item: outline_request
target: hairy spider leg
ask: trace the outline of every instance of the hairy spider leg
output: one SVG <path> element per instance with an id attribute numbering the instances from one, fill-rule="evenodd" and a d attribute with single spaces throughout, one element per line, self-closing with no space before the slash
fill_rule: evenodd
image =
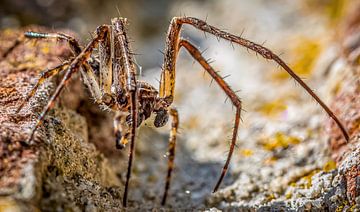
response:
<path id="1" fill-rule="evenodd" d="M 217 83 L 225 93 L 229 97 L 233 104 L 236 108 L 235 120 L 232 137 L 230 145 L 230 149 L 225 163 L 222 170 L 221 174 L 217 182 L 213 191 L 215 192 L 219 187 L 228 169 L 233 152 L 235 147 L 237 136 L 238 130 L 241 111 L 242 107 L 241 106 L 241 100 L 236 94 L 224 80 L 210 65 L 207 61 L 201 54 L 199 50 L 187 40 L 181 39 L 179 42 L 179 47 L 184 47 L 191 55 L 211 76 Z M 170 180 L 171 172 L 173 167 L 173 163 L 168 169 L 168 176 L 165 188 L 164 196 L 162 202 L 163 206 L 166 202 L 166 196 L 168 192 Z M 173 152 L 175 155 L 175 146 Z M 170 160 L 169 163 L 170 164 Z"/>
<path id="2" fill-rule="evenodd" d="M 40 77 L 35 85 L 27 95 L 20 105 L 16 110 L 16 113 L 18 113 L 29 100 L 32 96 L 33 97 L 37 90 L 39 86 L 43 84 L 45 81 L 45 80 L 54 76 L 66 69 L 68 68 L 69 64 L 67 61 L 51 69 L 45 71 L 41 73 Z"/>
<path id="3" fill-rule="evenodd" d="M 96 103 L 100 104 L 101 102 L 102 104 L 101 96 L 102 98 L 102 93 L 99 88 L 102 87 L 103 75 L 100 76 L 100 86 L 98 84 L 95 76 L 93 72 L 94 72 L 93 67 L 92 67 L 85 61 L 82 65 L 81 75 L 82 75 L 84 82 L 87 86 L 89 89 L 91 94 L 95 99 Z M 82 49 L 79 43 L 76 39 L 69 35 L 62 33 L 52 33 L 30 32 L 32 31 L 24 33 L 25 37 L 25 38 L 44 39 L 56 39 L 61 41 L 65 41 L 67 42 L 74 53 L 75 57 L 81 53 Z M 108 38 L 103 42 L 101 41 L 100 42 L 99 46 L 101 46 L 101 51 L 103 48 L 103 43 L 106 42 L 108 42 L 109 38 Z M 100 75 L 104 69 L 100 62 Z M 102 89 L 106 91 L 106 93 L 110 94 L 110 89 Z M 111 33 L 105 33 L 108 35 Z M 110 67 L 108 70 L 111 71 Z M 103 71 L 106 72 L 107 74 L 107 71 Z"/>
<path id="4" fill-rule="evenodd" d="M 174 166 L 175 155 L 176 143 L 177 134 L 179 123 L 179 118 L 178 111 L 174 108 L 170 108 L 169 113 L 172 118 L 171 129 L 169 138 L 168 153 L 167 152 L 168 160 L 168 169 L 167 174 L 165 187 L 163 197 L 161 203 L 163 205 L 165 205 L 168 193 L 169 187 L 170 189 L 171 176 Z"/>
<path id="5" fill-rule="evenodd" d="M 193 26 L 198 29 L 229 41 L 236 43 L 249 49 L 259 54 L 266 59 L 273 60 L 279 65 L 307 91 L 320 105 L 327 113 L 336 123 L 339 128 L 341 129 L 342 133 L 347 141 L 349 140 L 349 136 L 346 129 L 337 117 L 332 111 L 311 89 L 285 62 L 270 50 L 260 45 L 240 37 L 221 30 L 217 28 L 212 26 L 201 20 L 195 18 L 189 17 L 182 17 L 178 18 L 176 17 L 172 19 L 170 27 L 168 34 L 167 41 L 168 45 L 166 51 L 166 56 L 164 62 L 165 66 L 164 70 L 162 74 L 162 81 L 161 83 L 160 92 L 165 99 L 172 100 L 174 93 L 174 86 L 173 86 L 175 79 L 175 70 L 167 67 L 174 66 L 175 60 L 170 58 L 174 58 L 174 54 L 177 54 L 177 49 L 176 45 L 172 44 L 178 40 L 181 27 L 184 24 L 188 24 Z"/>
<path id="6" fill-rule="evenodd" d="M 30 32 L 26 32 L 23 34 L 18 38 L 16 40 L 12 46 L 10 47 L 3 53 L 2 58 L 6 58 L 13 50 L 28 39 L 49 39 L 53 38 L 54 39 L 67 41 L 74 52 L 77 56 L 81 51 L 81 48 L 79 44 L 76 40 L 76 39 L 66 34 L 60 33 L 48 33 L 36 32 L 28 31 Z"/>
<path id="7" fill-rule="evenodd" d="M 48 33 L 36 32 L 28 31 L 30 32 L 25 32 L 23 36 L 15 42 L 15 44 L 7 51 L 7 55 L 17 47 L 20 43 L 20 39 L 23 43 L 25 39 L 56 39 L 62 41 L 66 41 L 76 56 L 80 54 L 82 50 L 77 40 L 71 36 L 63 33 Z M 95 99 L 97 103 L 101 103 L 101 95 L 100 90 L 93 72 L 92 68 L 86 61 L 82 66 L 81 73 L 85 83 L 89 89 L 91 94 Z M 70 62 L 67 61 L 57 66 L 42 73 L 37 83 L 30 92 L 22 103 L 17 109 L 16 112 L 19 112 L 28 100 L 33 96 L 40 85 L 44 83 L 45 79 L 52 77 L 56 75 L 61 72 L 67 68 Z"/>
<path id="8" fill-rule="evenodd" d="M 67 84 L 73 73 L 77 72 L 80 68 L 80 66 L 84 64 L 89 57 L 90 57 L 92 52 L 99 42 L 104 39 L 105 36 L 108 31 L 108 26 L 104 25 L 98 27 L 96 36 L 86 47 L 71 63 L 64 76 L 62 80 L 49 100 L 48 104 L 46 106 L 41 113 L 37 120 L 36 125 L 32 128 L 30 136 L 28 140 L 29 143 L 32 139 L 38 127 L 41 125 L 44 118 L 48 111 L 54 107 L 56 98 L 57 98 L 66 84 Z"/>
<path id="9" fill-rule="evenodd" d="M 80 54 L 82 50 L 77 40 L 71 36 L 63 33 L 48 33 L 36 32 L 28 31 L 30 32 L 25 32 L 24 35 L 25 38 L 36 39 L 56 39 L 60 41 L 67 41 L 70 47 L 73 51 L 75 55 L 76 55 Z M 16 45 L 16 42 L 15 43 Z"/>
<path id="10" fill-rule="evenodd" d="M 114 50 L 113 45 L 111 41 L 113 40 L 113 31 L 111 26 L 109 29 L 110 31 L 106 36 L 104 40 L 99 43 L 99 49 L 98 47 L 99 53 L 100 68 L 99 73 L 99 82 L 102 93 L 108 94 L 111 95 L 111 87 L 113 79 L 113 73 L 112 58 L 114 58 L 114 53 L 113 55 Z"/>
<path id="11" fill-rule="evenodd" d="M 173 101 L 175 86 L 175 68 L 177 55 L 179 51 L 180 34 L 181 28 L 183 24 L 188 24 L 202 31 L 207 32 L 221 38 L 238 44 L 259 54 L 266 59 L 273 60 L 279 65 L 303 87 L 320 105 L 335 122 L 342 132 L 346 140 L 349 141 L 349 136 L 347 131 L 343 125 L 337 117 L 317 95 L 309 88 L 305 82 L 292 71 L 290 67 L 275 54 L 268 49 L 260 45 L 243 38 L 234 35 L 221 30 L 208 24 L 204 21 L 190 17 L 175 17 L 171 21 L 167 35 L 166 42 L 166 46 L 164 60 L 161 77 L 159 90 L 159 94 L 167 103 L 169 106 Z M 215 193 L 221 183 L 222 178 L 220 178 L 214 190 Z M 237 115 L 240 115 L 240 111 L 237 110 Z M 222 172 L 227 171 L 224 168 Z M 183 42 L 184 48 L 185 46 L 185 42 Z M 191 47 L 187 43 L 186 46 Z"/>
<path id="12" fill-rule="evenodd" d="M 224 80 L 212 67 L 202 55 L 200 51 L 193 45 L 189 41 L 185 40 L 181 40 L 179 43 L 180 46 L 185 47 L 187 51 L 191 54 L 193 58 L 199 62 L 202 67 L 206 70 L 217 83 L 230 99 L 232 103 L 236 109 L 235 119 L 232 137 L 230 145 L 230 149 L 220 177 L 217 182 L 213 191 L 215 193 L 218 189 L 228 169 L 229 164 L 235 147 L 237 136 L 242 107 L 240 98 L 236 94 Z"/>
<path id="13" fill-rule="evenodd" d="M 112 19 L 114 43 L 118 44 L 114 50 L 114 61 L 117 61 L 116 67 L 120 67 L 122 68 L 114 71 L 115 72 L 122 71 L 117 73 L 120 78 L 119 83 L 123 84 L 125 90 L 129 95 L 130 99 L 130 113 L 131 119 L 130 144 L 128 164 L 126 179 L 123 197 L 123 206 L 126 207 L 127 205 L 127 199 L 133 159 L 134 155 L 136 133 L 136 129 L 138 124 L 138 106 L 137 102 L 138 94 L 136 74 L 136 70 L 134 62 L 135 61 L 131 52 L 128 39 L 126 32 L 126 28 L 127 20 L 124 18 L 116 18 Z M 121 89 L 120 87 L 117 89 Z"/>

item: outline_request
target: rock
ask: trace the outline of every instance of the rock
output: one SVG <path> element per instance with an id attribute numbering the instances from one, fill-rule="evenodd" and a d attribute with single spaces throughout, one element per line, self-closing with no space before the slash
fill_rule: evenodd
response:
<path id="1" fill-rule="evenodd" d="M 54 79 L 46 81 L 18 114 L 14 112 L 31 88 L 35 84 L 41 70 L 59 65 L 60 61 L 69 57 L 71 53 L 66 43 L 59 43 L 42 40 L 36 42 L 28 41 L 20 45 L 5 58 L 1 58 L 0 65 L 0 119 L 0 209 L 7 209 L 16 211 L 31 210 L 63 210 L 70 209 L 75 211 L 90 210 L 96 206 L 97 209 L 109 210 L 120 207 L 120 183 L 115 173 L 111 168 L 107 159 L 98 151 L 94 145 L 88 141 L 88 129 L 86 119 L 74 111 L 63 106 L 56 106 L 46 117 L 43 125 L 36 131 L 34 140 L 30 144 L 26 143 L 30 129 L 34 124 L 38 114 L 45 105 L 56 84 Z M 0 55 L 15 42 L 16 38 L 20 37 L 24 31 L 7 29 L 0 32 Z M 48 29 L 31 27 L 33 31 L 48 31 Z M 79 100 L 79 93 L 69 93 Z"/>

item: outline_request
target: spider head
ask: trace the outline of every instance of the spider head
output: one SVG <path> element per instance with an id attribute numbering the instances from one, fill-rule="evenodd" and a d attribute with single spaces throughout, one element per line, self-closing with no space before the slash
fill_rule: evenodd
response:
<path id="1" fill-rule="evenodd" d="M 155 127 L 161 127 L 165 125 L 168 121 L 169 117 L 168 111 L 166 109 L 162 108 L 156 112 L 156 114 L 154 122 Z"/>

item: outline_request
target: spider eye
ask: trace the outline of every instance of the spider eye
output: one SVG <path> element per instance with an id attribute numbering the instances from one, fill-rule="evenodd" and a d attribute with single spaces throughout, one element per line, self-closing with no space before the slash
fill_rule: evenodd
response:
<path id="1" fill-rule="evenodd" d="M 162 109 L 158 111 L 155 118 L 154 123 L 155 127 L 161 127 L 163 126 L 168 122 L 169 116 L 167 111 L 163 109 Z"/>

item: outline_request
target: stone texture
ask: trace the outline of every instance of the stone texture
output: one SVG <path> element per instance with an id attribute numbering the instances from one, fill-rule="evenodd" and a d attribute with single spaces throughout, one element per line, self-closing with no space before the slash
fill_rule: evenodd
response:
<path id="1" fill-rule="evenodd" d="M 45 83 L 34 96 L 18 114 L 13 113 L 35 82 L 41 70 L 52 67 L 60 63 L 60 59 L 68 58 L 71 54 L 66 44 L 46 41 L 27 41 L 4 59 L 0 61 L 0 143 L 0 209 L 23 210 L 33 209 L 50 210 L 63 210 L 67 209 L 82 210 L 86 207 L 96 207 L 102 209 L 119 208 L 120 183 L 115 174 L 111 169 L 107 160 L 88 140 L 88 128 L 85 118 L 73 111 L 63 106 L 58 106 L 49 113 L 40 129 L 36 132 L 34 141 L 29 144 L 24 142 L 28 137 L 29 131 L 42 108 L 47 102 L 48 98 L 54 87 L 55 80 L 51 80 Z M 6 49 L 22 34 L 24 30 L 5 30 L 0 32 L 0 55 Z M 49 29 L 31 27 L 34 31 L 45 31 Z M 78 93 L 71 93 L 71 87 L 69 94 L 79 98 Z"/>

